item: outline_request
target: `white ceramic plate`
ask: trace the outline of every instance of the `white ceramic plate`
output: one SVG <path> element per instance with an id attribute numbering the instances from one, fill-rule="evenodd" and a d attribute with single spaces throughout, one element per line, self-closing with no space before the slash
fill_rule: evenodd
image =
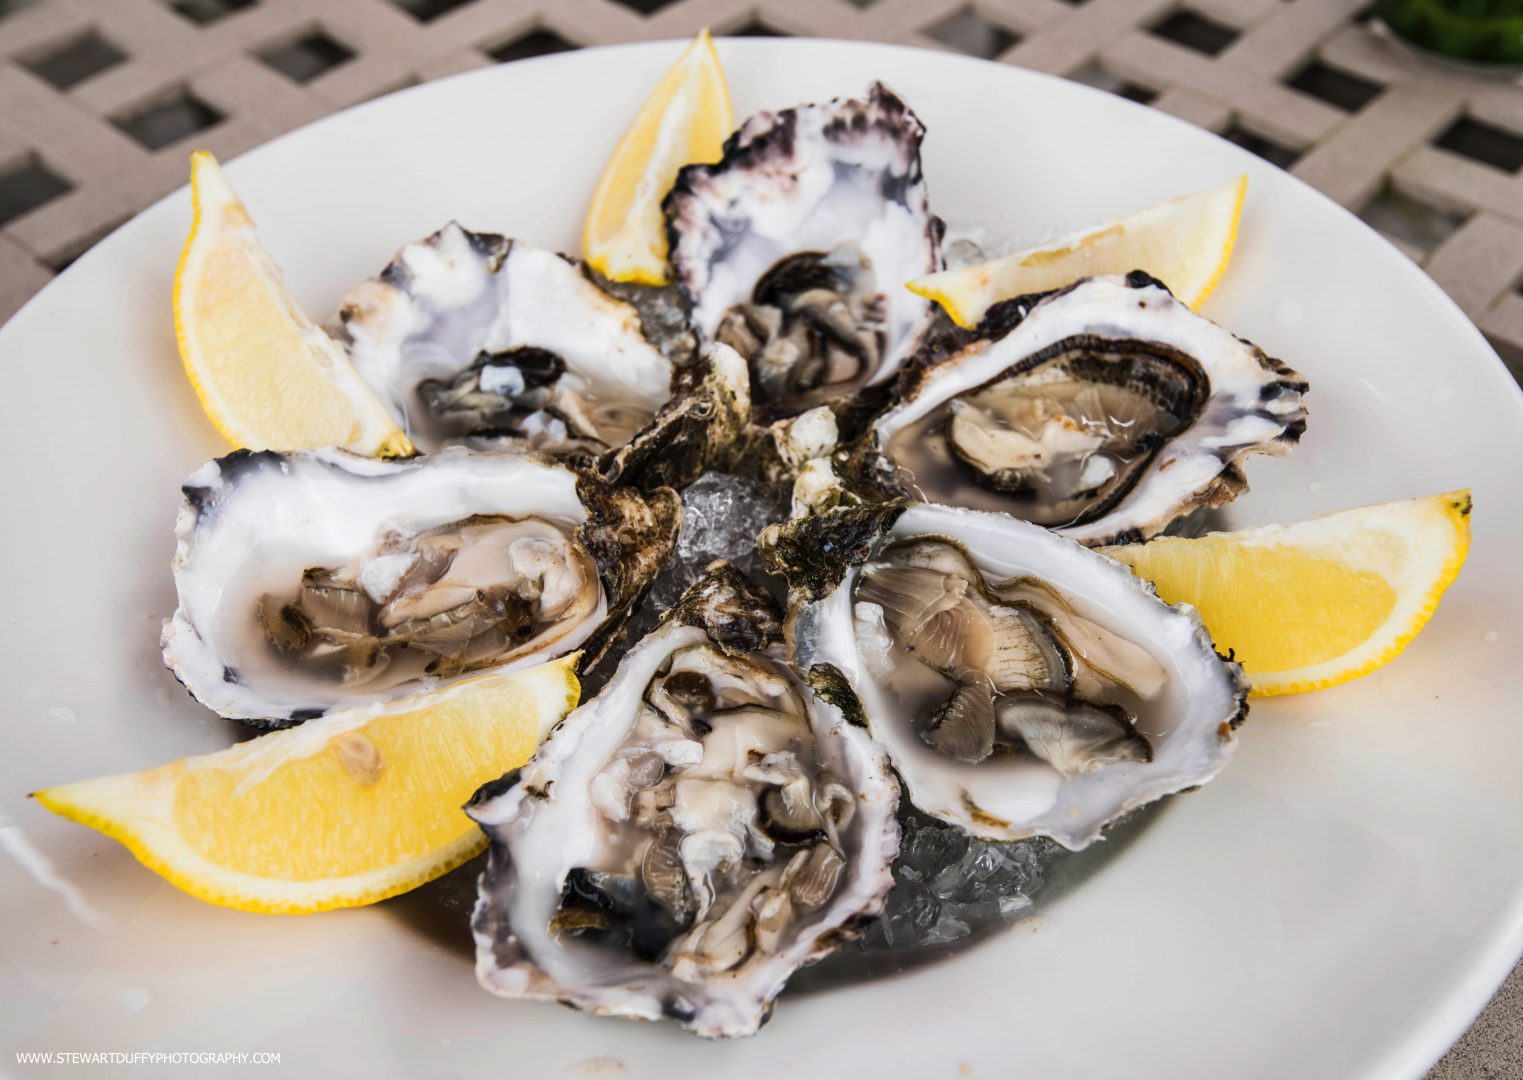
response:
<path id="1" fill-rule="evenodd" d="M 158 661 L 158 623 L 175 605 L 168 567 L 179 482 L 197 463 L 226 450 L 200 413 L 180 370 L 170 324 L 170 281 L 191 210 L 183 190 L 146 212 L 79 261 L 0 331 L 4 608 L 0 637 L 0 1069 L 16 1068 L 15 1050 L 267 1050 L 292 1074 L 410 1076 L 628 1073 L 659 1076 L 1366 1077 L 1419 1074 L 1462 1029 L 1523 949 L 1522 559 L 1523 398 L 1482 338 L 1418 269 L 1340 208 L 1245 152 L 1158 113 L 1055 79 L 924 51 L 810 41 L 724 41 L 737 113 L 854 93 L 882 77 L 927 121 L 925 163 L 936 211 L 1036 240 L 1247 172 L 1252 176 L 1236 261 L 1207 313 L 1290 363 L 1311 380 L 1309 434 L 1289 459 L 1251 462 L 1252 491 L 1227 511 L 1232 525 L 1295 520 L 1340 507 L 1471 486 L 1476 506 L 1470 563 L 1419 640 L 1393 665 L 1338 690 L 1255 703 L 1235 765 L 1203 791 L 1178 798 L 1102 871 L 1028 923 L 949 962 L 851 989 L 782 1000 L 775 1021 L 753 1041 L 709 1045 L 666 1027 L 590 1019 L 549 1005 L 501 1002 L 478 990 L 460 943 L 422 929 L 407 902 L 309 917 L 263 917 L 214 908 L 179 894 L 102 836 L 47 815 L 23 793 L 59 781 L 133 769 L 226 745 L 233 729 L 192 703 Z M 326 317 L 343 289 L 381 268 L 396 247 L 450 220 L 573 250 L 586 197 L 634 104 L 678 51 L 672 43 L 580 53 L 486 70 L 392 96 L 283 137 L 228 169 L 306 310 Z"/>

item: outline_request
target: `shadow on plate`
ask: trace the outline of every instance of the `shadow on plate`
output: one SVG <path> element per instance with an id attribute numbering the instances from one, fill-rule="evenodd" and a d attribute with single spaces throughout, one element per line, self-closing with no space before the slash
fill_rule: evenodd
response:
<path id="1" fill-rule="evenodd" d="M 477 880 L 487 860 L 482 853 L 449 873 L 410 892 L 382 902 L 379 908 L 418 936 L 455 954 L 468 966 L 474 965 L 474 943 L 469 926 L 476 897 Z"/>

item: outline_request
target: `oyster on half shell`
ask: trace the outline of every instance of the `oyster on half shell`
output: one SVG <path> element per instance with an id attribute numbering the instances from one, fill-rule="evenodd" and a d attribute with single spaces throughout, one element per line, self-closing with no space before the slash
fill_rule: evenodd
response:
<path id="1" fill-rule="evenodd" d="M 481 453 L 455 448 L 422 458 L 384 462 L 332 449 L 292 453 L 238 451 L 198 468 L 184 485 L 173 568 L 179 603 L 163 632 L 164 661 L 198 700 L 226 717 L 280 727 L 318 716 L 332 707 L 384 701 L 476 672 L 527 667 L 581 649 L 591 665 L 647 589 L 674 546 L 682 510 L 674 492 L 663 489 L 646 496 L 533 456 Z"/>
<path id="2" fill-rule="evenodd" d="M 869 729 L 886 749 L 910 799 L 920 810 L 986 840 L 1009 841 L 1040 835 L 1077 850 L 1097 839 L 1108 822 L 1148 802 L 1207 782 L 1227 763 L 1235 749 L 1233 730 L 1246 713 L 1247 684 L 1238 665 L 1218 656 L 1194 609 L 1167 605 L 1127 568 L 1060 535 L 1005 515 L 920 504 L 839 509 L 767 529 L 761 543 L 770 568 L 789 577 L 793 599 L 788 632 L 795 665 L 837 669 L 860 699 Z"/>
<path id="3" fill-rule="evenodd" d="M 453 222 L 429 238 L 405 246 L 379 276 L 351 290 L 342 301 L 335 336 L 344 342 L 358 371 L 423 451 L 461 443 L 480 449 L 529 450 L 560 458 L 589 459 L 618 453 L 638 441 L 655 444 L 652 452 L 674 457 L 664 440 L 676 434 L 670 415 L 697 388 L 711 404 L 684 412 L 679 428 L 692 429 L 701 418 L 705 452 L 722 453 L 750 416 L 735 400 L 741 379 L 710 356 L 702 364 L 679 367 L 647 336 L 639 309 L 605 291 L 577 264 L 553 252 L 498 235 L 469 232 Z M 685 482 L 702 470 L 707 459 L 684 453 Z"/>
<path id="4" fill-rule="evenodd" d="M 931 215 L 918 152 L 925 128 L 906 104 L 879 83 L 862 99 L 844 99 L 753 115 L 729 140 L 719 163 L 684 167 L 665 201 L 674 279 L 689 303 L 692 324 L 700 338 L 731 344 L 750 365 L 753 402 L 760 418 L 768 422 L 823 403 L 839 404 L 855 392 L 890 380 L 917 346 L 932 317 L 932 305 L 904 288 L 906 282 L 940 268 L 941 222 Z"/>
<path id="5" fill-rule="evenodd" d="M 801 678 L 781 657 L 781 612 L 727 563 L 715 563 L 666 614 L 660 626 L 629 651 L 605 687 L 557 726 L 527 766 L 482 789 L 467 809 L 491 840 L 474 917 L 478 978 L 489 991 L 508 997 L 553 1000 L 598 1013 L 644 1019 L 668 1018 L 705 1037 L 733 1037 L 755 1033 L 793 971 L 830 953 L 882 910 L 899 841 L 898 790 L 882 751 L 861 726 L 854 696 L 828 669 Z"/>
<path id="6" fill-rule="evenodd" d="M 847 489 L 873 498 L 913 496 L 931 502 L 1005 512 L 1091 545 L 1148 539 L 1196 508 L 1221 506 L 1246 489 L 1243 461 L 1252 454 L 1284 454 L 1298 441 L 1306 425 L 1305 383 L 1296 372 L 1191 310 L 1145 273 L 1124 276 L 1091 278 L 1056 292 L 1004 302 L 992 308 L 975 332 L 955 332 L 938 344 L 943 357 L 905 374 L 894 405 L 878 418 L 840 471 Z"/>

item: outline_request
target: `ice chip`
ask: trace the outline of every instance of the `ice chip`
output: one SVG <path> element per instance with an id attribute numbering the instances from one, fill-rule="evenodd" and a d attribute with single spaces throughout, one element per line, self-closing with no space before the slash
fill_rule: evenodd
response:
<path id="1" fill-rule="evenodd" d="M 756 537 L 769 522 L 786 518 L 786 508 L 769 488 L 757 481 L 731 474 L 710 472 L 701 477 L 682 491 L 684 518 L 676 553 L 654 585 L 646 607 L 655 614 L 667 608 L 715 559 L 727 559 L 748 575 L 757 571 Z"/>
<path id="2" fill-rule="evenodd" d="M 908 948 L 923 944 L 927 933 L 940 917 L 940 908 L 935 899 L 922 885 L 910 882 L 901 882 L 895 887 L 888 900 L 882 927 L 885 938 L 891 948 Z"/>

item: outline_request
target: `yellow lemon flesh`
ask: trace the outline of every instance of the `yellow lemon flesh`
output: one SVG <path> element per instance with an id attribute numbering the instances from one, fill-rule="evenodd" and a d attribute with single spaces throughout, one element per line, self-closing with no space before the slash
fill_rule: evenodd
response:
<path id="1" fill-rule="evenodd" d="M 576 705 L 579 693 L 574 655 L 524 671 L 487 675 L 383 705 L 346 709 L 203 756 L 185 758 L 147 771 L 66 784 L 34 793 L 46 808 L 118 840 L 149 868 L 200 900 L 244 910 L 271 913 L 300 913 L 367 904 L 414 888 L 458 866 L 485 848 L 485 837 L 460 808 L 479 786 L 526 762 L 549 729 Z"/>
<path id="2" fill-rule="evenodd" d="M 1061 287 L 1086 277 L 1142 270 L 1164 282 L 1180 300 L 1197 309 L 1213 291 L 1227 269 L 1236 240 L 1248 179 L 1242 176 L 1215 189 L 1178 198 L 1046 244 L 972 266 L 938 272 L 908 283 L 912 291 L 940 304 L 960 327 L 975 328 L 989 307 L 1002 300 Z"/>
<path id="3" fill-rule="evenodd" d="M 669 281 L 665 224 L 661 205 L 682 165 L 719 161 L 723 144 L 734 126 L 727 84 L 713 43 L 706 29 L 693 40 L 651 93 L 609 160 L 595 190 L 583 229 L 583 256 L 593 269 L 615 281 L 660 285 Z"/>
<path id="4" fill-rule="evenodd" d="M 1327 688 L 1366 674 L 1396 658 L 1424 626 L 1462 566 L 1469 548 L 1471 499 L 1468 490 L 1342 511 L 1299 523 L 1210 534 L 1197 539 L 1160 538 L 1141 544 L 1100 549 L 1155 585 L 1163 600 L 1195 605 L 1220 651 L 1232 650 L 1252 683 L 1252 696 L 1261 697 Z"/>
<path id="5" fill-rule="evenodd" d="M 412 453 L 410 441 L 356 371 L 342 347 L 306 318 L 285 288 L 279 270 L 258 240 L 252 221 L 209 152 L 192 153 L 193 222 L 177 270 L 173 293 L 175 326 L 182 361 L 202 407 L 217 430 L 236 447 L 285 450 L 338 446 L 367 455 L 400 456 Z"/>

